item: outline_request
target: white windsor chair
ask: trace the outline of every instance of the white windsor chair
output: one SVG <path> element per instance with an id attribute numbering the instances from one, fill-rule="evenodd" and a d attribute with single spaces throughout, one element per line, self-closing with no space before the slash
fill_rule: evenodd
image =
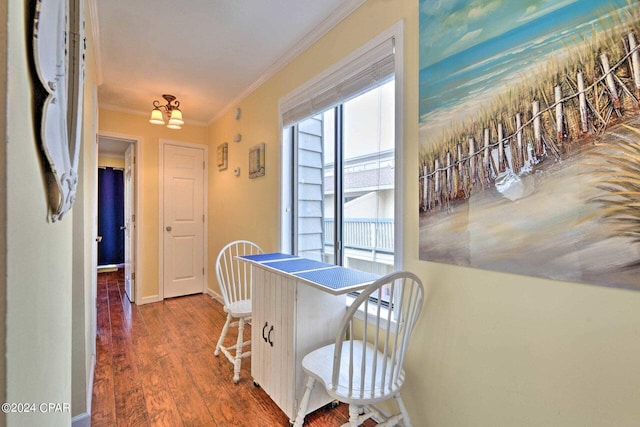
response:
<path id="1" fill-rule="evenodd" d="M 419 278 L 410 272 L 396 272 L 383 277 L 370 285 L 356 298 L 341 321 L 334 343 L 310 352 L 303 358 L 302 365 L 308 377 L 304 394 L 301 400 L 294 427 L 302 427 L 312 389 L 317 380 L 323 385 L 330 396 L 338 401 L 349 404 L 349 422 L 342 427 L 356 427 L 371 417 L 383 426 L 403 425 L 409 427 L 412 423 L 399 393 L 405 378 L 403 364 L 413 329 L 422 309 L 424 297 L 424 288 Z M 391 415 L 373 405 L 392 398 L 396 400 L 399 412 Z M 381 298 L 386 286 L 390 296 L 389 306 L 393 307 L 394 319 L 390 318 L 391 310 L 386 310 Z M 363 313 L 364 319 L 354 319 L 357 312 Z"/>
<path id="2" fill-rule="evenodd" d="M 224 302 L 224 309 L 227 313 L 227 317 L 213 355 L 218 356 L 221 351 L 233 365 L 234 369 L 233 382 L 238 383 L 240 376 L 241 365 L 242 359 L 251 356 L 251 351 L 243 352 L 243 347 L 250 344 L 251 340 L 243 341 L 244 324 L 250 322 L 252 311 L 251 295 L 252 291 L 252 284 L 251 267 L 248 263 L 237 260 L 237 256 L 261 254 L 262 250 L 259 246 L 252 242 L 244 240 L 239 240 L 227 244 L 219 253 L 216 262 L 216 274 Z M 236 344 L 225 348 L 224 343 L 228 328 L 238 326 L 238 334 Z"/>

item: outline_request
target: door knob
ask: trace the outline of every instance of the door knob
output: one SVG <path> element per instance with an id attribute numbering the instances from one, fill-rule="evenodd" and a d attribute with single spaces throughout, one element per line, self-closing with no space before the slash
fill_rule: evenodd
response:
<path id="1" fill-rule="evenodd" d="M 171 226 L 167 226 L 166 229 L 166 231 L 170 232 L 171 230 L 172 232 L 172 227 Z"/>

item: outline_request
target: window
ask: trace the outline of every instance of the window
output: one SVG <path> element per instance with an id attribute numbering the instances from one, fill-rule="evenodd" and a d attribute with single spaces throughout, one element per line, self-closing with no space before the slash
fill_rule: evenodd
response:
<path id="1" fill-rule="evenodd" d="M 401 172 L 395 167 L 402 155 L 401 78 L 401 46 L 402 25 L 398 24 L 346 59 L 281 101 L 280 107 L 283 124 L 282 199 L 283 210 L 281 247 L 286 251 L 309 258 L 383 275 L 400 268 L 401 264 L 401 189 Z"/>
<path id="2" fill-rule="evenodd" d="M 292 183 L 293 229 L 291 246 L 296 254 L 309 258 L 383 275 L 394 271 L 394 180 L 395 176 L 394 103 L 395 80 L 391 80 L 341 104 L 293 125 L 291 130 L 293 153 Z"/>

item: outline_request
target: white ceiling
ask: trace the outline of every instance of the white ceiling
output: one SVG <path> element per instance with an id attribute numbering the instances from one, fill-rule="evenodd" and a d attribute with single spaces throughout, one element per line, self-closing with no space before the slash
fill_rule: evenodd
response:
<path id="1" fill-rule="evenodd" d="M 167 93 L 177 96 L 186 123 L 207 124 L 224 113 L 361 4 L 364 0 L 204 0 L 177 1 L 173 0 L 92 0 L 92 12 L 97 19 L 94 35 L 97 50 L 99 103 L 101 107 L 149 114 L 154 100 L 164 101 L 161 95 Z"/>
<path id="2" fill-rule="evenodd" d="M 107 157 L 124 158 L 125 153 L 130 144 L 134 141 L 124 139 L 105 136 L 100 135 L 99 140 L 99 151 L 100 155 Z"/>

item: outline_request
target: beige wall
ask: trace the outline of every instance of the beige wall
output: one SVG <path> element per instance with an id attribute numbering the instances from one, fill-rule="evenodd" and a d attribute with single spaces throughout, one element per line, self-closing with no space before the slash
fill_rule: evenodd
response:
<path id="1" fill-rule="evenodd" d="M 242 111 L 240 120 L 235 120 L 232 113 L 226 115 L 211 128 L 209 158 L 209 230 L 208 251 L 210 271 L 209 276 L 209 287 L 212 292 L 220 294 L 214 268 L 216 257 L 224 245 L 232 240 L 245 239 L 253 241 L 266 251 L 278 250 L 279 192 L 279 141 L 271 124 L 278 122 L 277 114 L 269 105 L 265 105 L 251 97 L 240 105 Z M 248 167 L 249 149 L 263 141 L 265 145 L 265 176 L 253 179 L 248 179 Z M 228 142 L 228 168 L 220 172 L 216 165 L 216 147 L 224 142 Z M 242 138 L 239 143 L 234 142 L 233 136 L 241 132 Z M 233 172 L 236 167 L 240 167 L 240 174 L 237 178 Z"/>
<path id="2" fill-rule="evenodd" d="M 98 160 L 98 166 L 101 167 L 124 168 L 125 166 L 125 160 L 122 156 L 122 158 L 110 157 L 102 155 L 99 155 Z"/>
<path id="3" fill-rule="evenodd" d="M 403 395 L 415 426 L 576 426 L 633 426 L 640 420 L 640 293 L 578 284 L 559 282 L 425 262 L 418 260 L 418 190 L 417 173 L 418 139 L 418 0 L 369 0 L 319 42 L 240 103 L 243 118 L 235 122 L 232 110 L 211 126 L 209 134 L 211 167 L 209 205 L 210 225 L 209 254 L 211 266 L 218 251 L 228 241 L 239 238 L 251 238 L 268 250 L 277 250 L 279 243 L 279 157 L 278 100 L 285 95 L 399 20 L 405 21 L 405 41 L 404 160 L 398 164 L 405 164 L 405 218 L 404 241 L 405 267 L 419 275 L 428 288 L 429 298 L 418 326 L 408 359 L 407 378 Z M 267 142 L 267 165 L 265 177 L 249 181 L 246 175 L 248 148 L 259 142 Z M 229 141 L 229 169 L 220 173 L 215 167 L 215 146 Z M 233 135 L 241 130 L 243 137 L 239 144 L 232 142 Z M 238 179 L 231 172 L 236 165 L 243 169 Z M 210 287 L 217 292 L 214 274 L 210 274 Z"/>
<path id="4" fill-rule="evenodd" d="M 155 300 L 159 292 L 158 287 L 159 280 L 158 276 L 159 266 L 158 262 L 159 226 L 158 204 L 159 200 L 159 171 L 158 167 L 160 139 L 165 139 L 200 144 L 207 144 L 207 127 L 186 123 L 181 130 L 172 130 L 162 126 L 150 124 L 147 116 L 126 113 L 112 110 L 99 109 L 99 133 L 114 133 L 124 137 L 140 138 L 140 143 L 138 161 L 138 179 L 140 194 L 138 195 L 141 207 L 137 213 L 138 225 L 142 224 L 140 250 L 142 255 L 140 260 L 142 271 L 142 283 L 137 283 L 142 289 L 142 302 Z M 187 112 L 184 119 L 188 120 Z"/>

